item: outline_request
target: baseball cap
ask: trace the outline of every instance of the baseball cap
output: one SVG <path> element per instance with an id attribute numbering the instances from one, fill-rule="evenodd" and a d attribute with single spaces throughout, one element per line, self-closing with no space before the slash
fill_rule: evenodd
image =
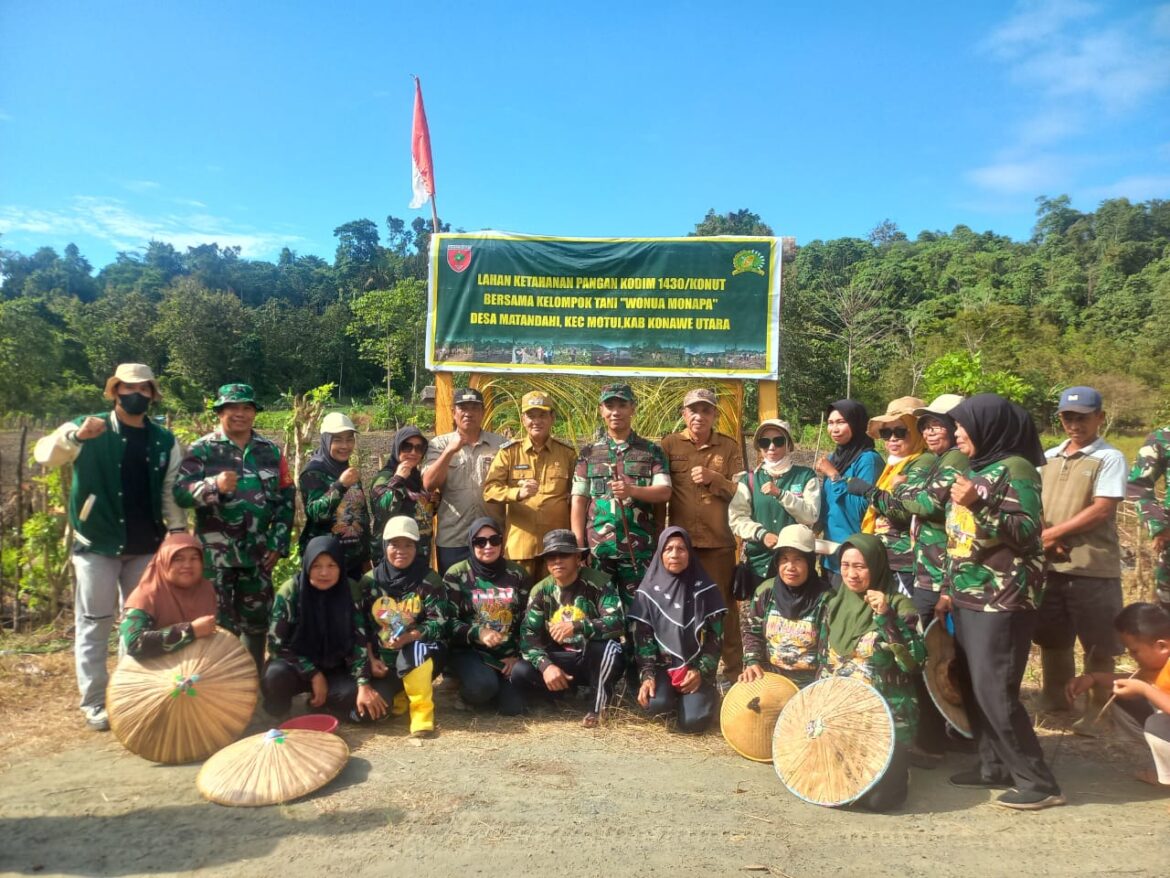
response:
<path id="1" fill-rule="evenodd" d="M 1062 391 L 1058 408 L 1058 413 L 1064 412 L 1089 413 L 1100 411 L 1104 405 L 1101 394 L 1093 388 L 1085 386 L 1075 386 Z"/>
<path id="2" fill-rule="evenodd" d="M 394 516 L 388 520 L 383 531 L 383 540 L 388 541 L 400 537 L 406 537 L 416 542 L 420 541 L 420 536 L 417 522 L 410 516 Z"/>
<path id="3" fill-rule="evenodd" d="M 454 391 L 453 404 L 457 405 L 461 404 L 476 403 L 482 405 L 484 401 L 483 396 L 478 390 L 471 388 L 461 388 Z"/>
<path id="4" fill-rule="evenodd" d="M 686 407 L 696 403 L 705 403 L 713 406 L 717 406 L 716 395 L 712 390 L 705 388 L 695 388 L 687 392 L 683 401 L 683 406 Z"/>
<path id="5" fill-rule="evenodd" d="M 531 409 L 539 409 L 552 412 L 553 408 L 552 400 L 545 394 L 539 391 L 530 391 L 522 397 L 521 411 L 525 412 Z"/>
<path id="6" fill-rule="evenodd" d="M 599 401 L 603 403 L 609 399 L 619 398 L 632 403 L 637 402 L 633 391 L 629 384 L 625 383 L 611 383 L 603 386 L 600 393 Z"/>
<path id="7" fill-rule="evenodd" d="M 327 415 L 323 420 L 321 426 L 321 432 L 333 435 L 349 431 L 356 432 L 356 428 L 351 419 L 344 414 L 339 412 L 334 412 Z"/>
<path id="8" fill-rule="evenodd" d="M 779 532 L 775 549 L 788 548 L 794 548 L 799 551 L 812 554 L 816 547 L 815 535 L 811 529 L 805 525 L 793 524 L 785 527 Z"/>
<path id="9" fill-rule="evenodd" d="M 963 396 L 956 394 L 943 394 L 938 396 L 928 404 L 914 409 L 913 415 L 920 418 L 926 416 L 932 415 L 947 414 L 952 409 L 964 400 Z"/>

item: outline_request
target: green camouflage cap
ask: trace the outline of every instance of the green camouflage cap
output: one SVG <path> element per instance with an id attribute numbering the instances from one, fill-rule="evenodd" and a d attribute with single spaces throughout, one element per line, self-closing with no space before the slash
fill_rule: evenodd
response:
<path id="1" fill-rule="evenodd" d="M 251 385 L 240 383 L 223 384 L 219 389 L 217 398 L 213 404 L 213 409 L 217 411 L 226 404 L 233 403 L 245 403 L 252 404 L 258 412 L 262 410 L 262 406 L 256 401 L 254 391 Z"/>
<path id="2" fill-rule="evenodd" d="M 625 400 L 631 403 L 636 403 L 636 398 L 630 385 L 625 383 L 611 383 L 602 387 L 600 394 L 599 401 L 603 404 L 606 400 L 616 398 Z"/>

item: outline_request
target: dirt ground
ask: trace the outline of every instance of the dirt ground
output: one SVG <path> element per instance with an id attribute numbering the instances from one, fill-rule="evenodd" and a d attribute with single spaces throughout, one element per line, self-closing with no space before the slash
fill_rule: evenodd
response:
<path id="1" fill-rule="evenodd" d="M 343 774 L 321 792 L 286 806 L 235 810 L 203 801 L 193 784 L 199 766 L 156 766 L 126 752 L 112 735 L 86 731 L 76 708 L 71 653 L 0 655 L 0 874 L 123 876 L 186 873 L 197 869 L 224 876 L 357 875 L 403 871 L 416 876 L 467 874 L 526 875 L 579 874 L 698 876 L 721 875 L 893 875 L 918 876 L 1165 875 L 1170 797 L 1128 777 L 1143 758 L 1142 749 L 1113 739 L 1092 742 L 1057 727 L 1042 729 L 1045 751 L 1069 798 L 1069 806 L 1032 814 L 1012 813 L 991 804 L 993 793 L 952 789 L 945 778 L 971 758 L 953 754 L 938 770 L 915 770 L 905 809 L 891 816 L 821 808 L 798 801 L 780 783 L 770 765 L 749 762 L 732 752 L 716 730 L 697 738 L 686 738 L 618 709 L 600 731 L 580 729 L 581 704 L 517 720 L 453 711 L 451 684 L 439 689 L 437 739 L 414 743 L 400 717 L 373 729 L 340 728 L 353 754 Z"/>

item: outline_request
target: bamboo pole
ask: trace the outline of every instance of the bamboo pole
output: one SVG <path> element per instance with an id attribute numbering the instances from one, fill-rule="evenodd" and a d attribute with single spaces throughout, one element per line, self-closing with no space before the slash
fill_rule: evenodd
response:
<path id="1" fill-rule="evenodd" d="M 435 399 L 435 434 L 440 435 L 454 431 L 454 424 L 452 408 L 454 395 L 453 376 L 451 372 L 435 372 L 435 379 L 436 394 Z"/>

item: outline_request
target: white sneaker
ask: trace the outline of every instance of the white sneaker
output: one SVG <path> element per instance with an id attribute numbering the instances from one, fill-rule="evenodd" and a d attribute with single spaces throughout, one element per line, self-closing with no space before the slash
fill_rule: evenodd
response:
<path id="1" fill-rule="evenodd" d="M 104 705 L 98 705 L 93 707 L 85 708 L 83 712 L 85 716 L 87 725 L 92 731 L 108 731 L 110 727 L 107 713 Z"/>

